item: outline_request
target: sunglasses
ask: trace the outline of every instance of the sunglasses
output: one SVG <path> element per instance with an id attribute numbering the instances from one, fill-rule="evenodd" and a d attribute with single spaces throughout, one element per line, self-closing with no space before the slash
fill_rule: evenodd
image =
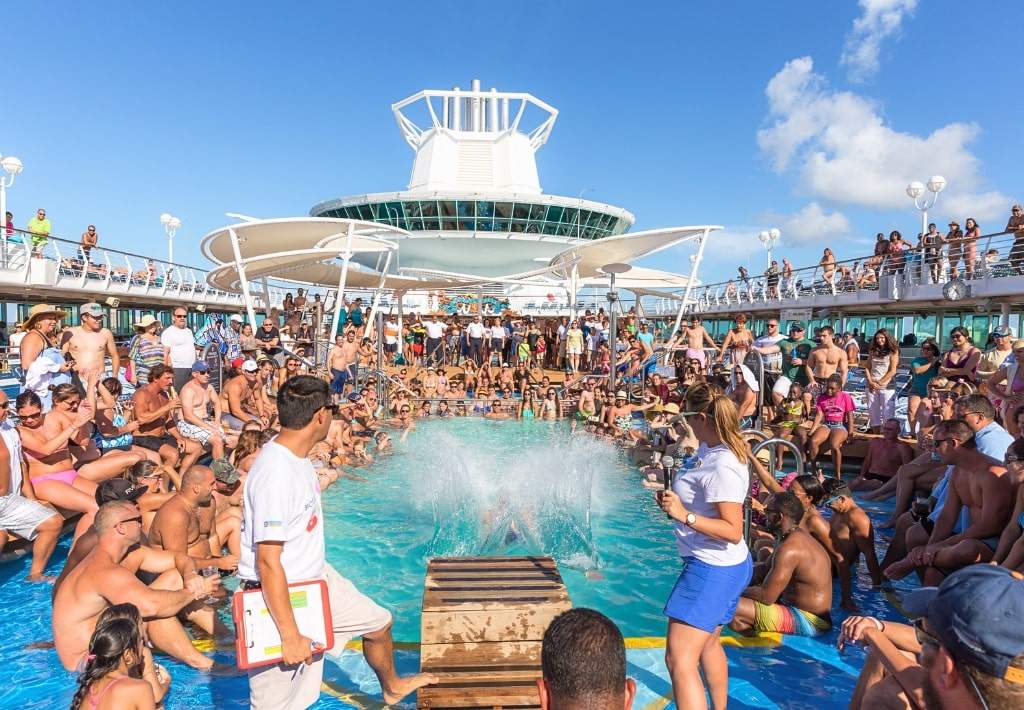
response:
<path id="1" fill-rule="evenodd" d="M 6 401 L 0 402 L 0 409 L 8 409 L 10 405 L 10 400 Z"/>
<path id="2" fill-rule="evenodd" d="M 834 503 L 842 498 L 846 496 L 841 494 L 842 495 L 837 495 L 827 499 L 822 503 L 822 507 L 830 507 Z"/>
<path id="3" fill-rule="evenodd" d="M 131 518 L 120 521 L 118 524 L 125 524 L 134 522 L 142 524 L 142 517 L 140 516 Z"/>
<path id="4" fill-rule="evenodd" d="M 941 646 L 941 641 L 936 637 L 924 628 L 924 618 L 922 617 L 914 620 L 913 625 L 918 643 L 923 647 L 927 645 L 937 646 Z"/>

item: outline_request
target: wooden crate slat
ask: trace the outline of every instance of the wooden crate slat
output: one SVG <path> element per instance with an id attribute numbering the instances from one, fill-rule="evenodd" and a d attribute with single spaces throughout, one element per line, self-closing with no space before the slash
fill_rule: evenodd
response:
<path id="1" fill-rule="evenodd" d="M 417 695 L 417 708 L 538 708 L 539 704 L 535 680 L 540 677 L 540 647 L 544 632 L 554 617 L 571 607 L 571 602 L 555 562 L 547 557 L 528 556 L 524 557 L 483 557 L 437 558 L 429 561 L 424 590 L 421 619 L 421 670 L 437 674 L 440 683 L 420 690 Z"/>

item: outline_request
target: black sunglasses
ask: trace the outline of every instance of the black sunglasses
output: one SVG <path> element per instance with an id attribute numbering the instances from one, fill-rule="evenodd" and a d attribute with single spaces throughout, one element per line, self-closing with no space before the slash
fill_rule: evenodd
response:
<path id="1" fill-rule="evenodd" d="M 123 524 L 135 522 L 142 524 L 142 518 L 143 517 L 139 516 L 119 521 L 118 525 L 119 524 Z"/>

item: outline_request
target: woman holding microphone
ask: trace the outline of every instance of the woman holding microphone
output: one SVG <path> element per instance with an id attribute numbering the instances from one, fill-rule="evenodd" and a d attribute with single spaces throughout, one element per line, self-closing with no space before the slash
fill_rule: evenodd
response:
<path id="1" fill-rule="evenodd" d="M 658 503 L 674 522 L 675 539 L 683 562 L 683 569 L 664 608 L 665 615 L 669 617 L 666 662 L 672 681 L 676 707 L 699 710 L 707 707 L 701 669 L 708 684 L 713 707 L 717 710 L 726 708 L 728 693 L 728 673 L 726 657 L 719 640 L 722 626 L 732 619 L 741 593 L 752 578 L 752 561 L 743 536 L 743 504 L 749 489 L 748 448 L 740 433 L 737 408 L 718 387 L 702 383 L 687 389 L 684 416 L 700 443 L 693 466 L 678 470 L 670 491 L 658 491 Z"/>

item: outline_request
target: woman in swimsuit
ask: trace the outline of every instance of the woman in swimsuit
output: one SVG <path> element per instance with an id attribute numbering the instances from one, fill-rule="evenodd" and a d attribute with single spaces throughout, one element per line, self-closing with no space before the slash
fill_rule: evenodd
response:
<path id="1" fill-rule="evenodd" d="M 964 382 L 976 386 L 977 382 L 976 371 L 982 355 L 981 351 L 975 347 L 967 330 L 962 326 L 955 326 L 950 333 L 951 349 L 944 355 L 942 363 L 939 369 L 939 374 L 947 378 L 953 383 Z"/>
<path id="2" fill-rule="evenodd" d="M 989 389 L 1001 400 L 999 404 L 1003 422 L 1010 434 L 1016 437 L 1021 435 L 1013 414 L 1024 402 L 1024 367 L 1020 367 L 1024 359 L 1024 340 L 1016 340 L 1013 345 L 1013 352 L 1016 362 L 1006 364 L 998 369 L 988 380 Z"/>
<path id="3" fill-rule="evenodd" d="M 561 418 L 561 404 L 557 396 L 557 392 L 554 388 L 550 388 L 546 391 L 544 400 L 540 403 L 540 410 L 539 414 L 540 418 L 550 420 Z"/>
<path id="4" fill-rule="evenodd" d="M 826 247 L 824 250 L 823 255 L 819 263 L 822 270 L 822 277 L 827 286 L 832 286 L 833 280 L 836 268 L 836 260 L 834 254 L 830 248 Z"/>
<path id="5" fill-rule="evenodd" d="M 533 419 L 536 415 L 536 405 L 533 390 L 528 388 L 523 394 L 519 406 L 517 414 L 519 419 Z"/>
<path id="6" fill-rule="evenodd" d="M 90 639 L 83 669 L 78 679 L 78 687 L 71 703 L 71 710 L 119 710 L 123 708 L 146 710 L 156 707 L 157 699 L 165 696 L 171 679 L 155 664 L 145 647 L 137 608 L 130 604 L 121 604 L 106 610 L 100 617 Z"/>
<path id="7" fill-rule="evenodd" d="M 90 527 L 98 507 L 94 497 L 97 484 L 76 472 L 67 445 L 72 437 L 86 438 L 83 426 L 91 420 L 93 411 L 87 404 L 69 417 L 61 413 L 54 417 L 43 414 L 41 400 L 34 392 L 25 391 L 16 398 L 16 411 L 20 420 L 17 430 L 21 438 L 30 481 L 37 497 L 63 510 L 83 513 L 76 528 L 76 538 Z"/>
<path id="8" fill-rule="evenodd" d="M 742 363 L 753 344 L 754 339 L 752 333 L 746 328 L 747 318 L 746 314 L 740 313 L 735 316 L 734 322 L 735 326 L 727 334 L 718 357 L 718 362 L 723 362 L 726 352 L 730 353 L 731 363 Z"/>

